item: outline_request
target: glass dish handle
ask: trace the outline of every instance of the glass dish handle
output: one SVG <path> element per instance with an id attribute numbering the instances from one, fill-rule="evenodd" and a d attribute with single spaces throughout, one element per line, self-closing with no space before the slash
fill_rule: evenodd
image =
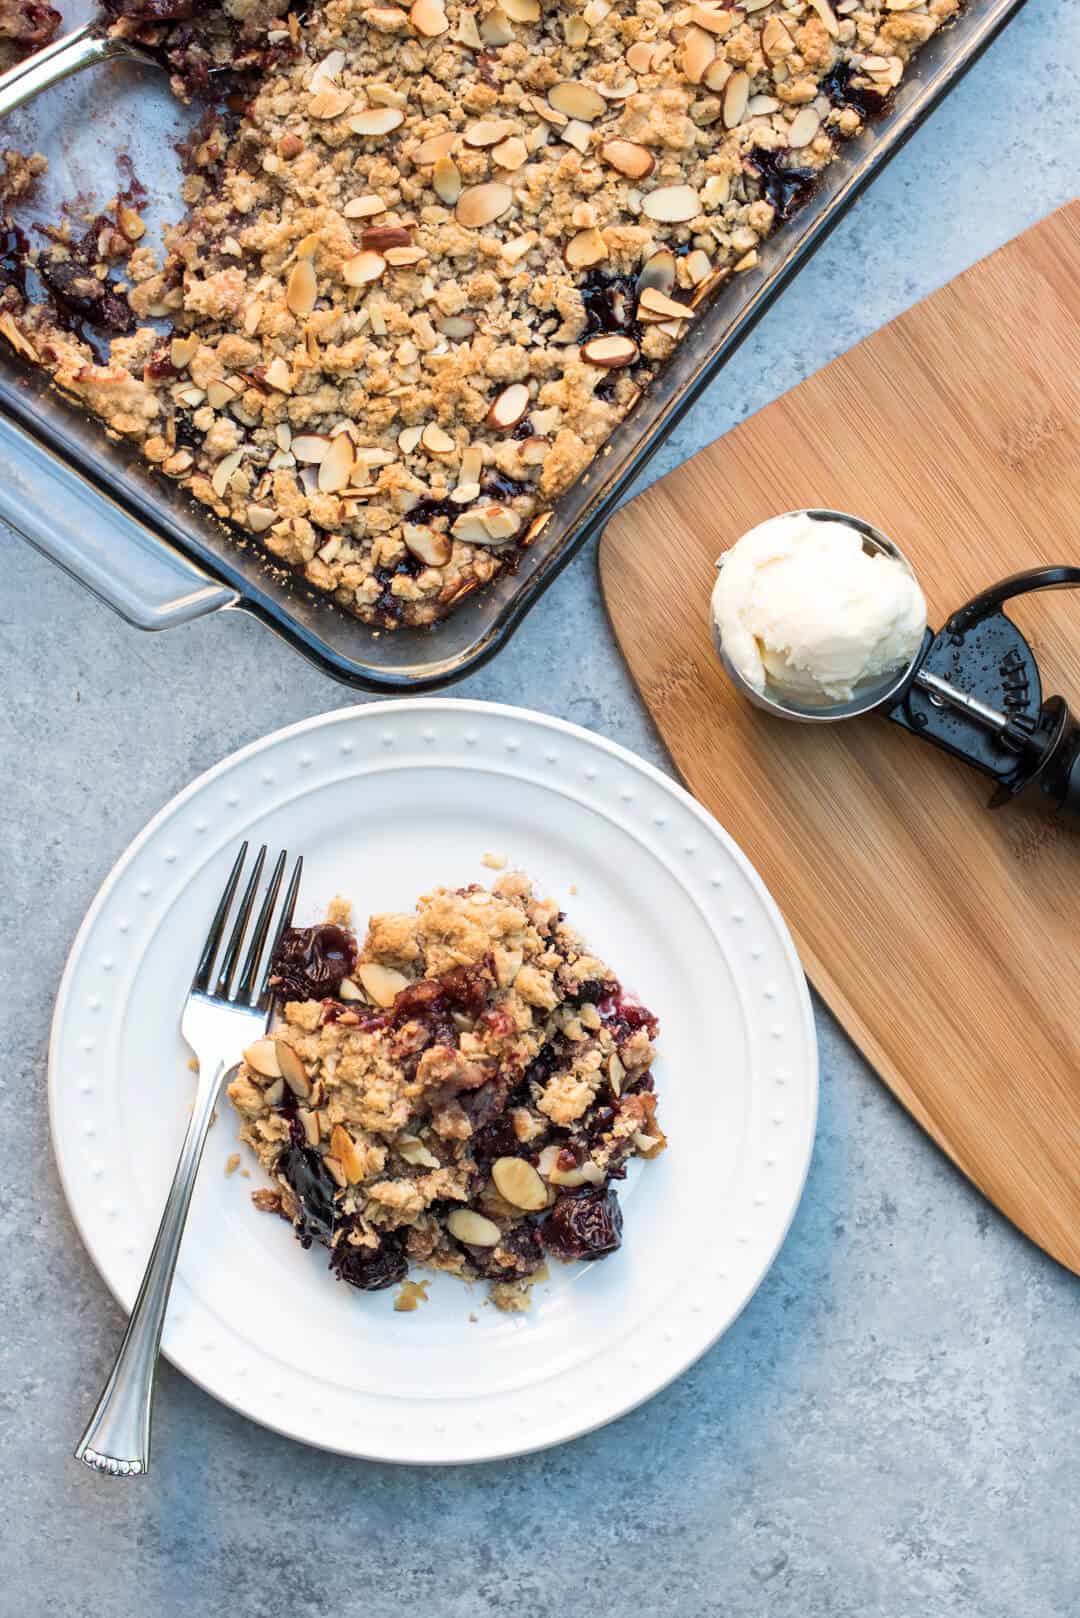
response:
<path id="1" fill-rule="evenodd" d="M 162 630 L 237 604 L 241 597 L 143 527 L 141 523 L 52 452 L 9 421 L 0 417 L 0 518 L 134 626 L 146 630 Z"/>

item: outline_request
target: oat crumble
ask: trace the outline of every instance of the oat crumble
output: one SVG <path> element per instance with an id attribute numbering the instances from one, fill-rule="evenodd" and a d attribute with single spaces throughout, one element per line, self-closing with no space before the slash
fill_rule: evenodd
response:
<path id="1" fill-rule="evenodd" d="M 372 916 L 362 947 L 346 926 L 347 911 L 338 903 L 326 924 L 287 933 L 275 959 L 275 983 L 284 1003 L 280 1025 L 248 1049 L 227 1095 L 243 1120 L 241 1135 L 275 1183 L 252 1194 L 256 1207 L 290 1219 L 303 1245 L 324 1244 L 337 1277 L 365 1291 L 402 1283 L 413 1264 L 491 1283 L 491 1300 L 503 1310 L 521 1310 L 546 1257 L 599 1259 L 619 1247 L 623 1220 L 614 1187 L 631 1157 L 653 1158 L 664 1149 L 651 1073 L 656 1019 L 624 994 L 610 970 L 586 948 L 552 900 L 537 899 L 526 876 L 511 871 L 490 888 L 436 889 L 420 898 L 414 913 Z M 413 1309 L 426 1293 L 403 1293 L 397 1308 Z"/>
<path id="2" fill-rule="evenodd" d="M 493 4 L 328 0 L 301 24 L 270 0 L 236 0 L 249 43 L 262 31 L 268 46 L 260 88 L 239 119 L 206 123 L 191 153 L 184 220 L 167 234 L 163 266 L 140 243 L 138 212 L 129 208 L 99 261 L 62 276 L 64 240 L 52 245 L 54 305 L 3 293 L 0 331 L 159 469 L 363 621 L 383 627 L 429 624 L 513 562 L 685 334 L 704 295 L 757 263 L 760 243 L 803 202 L 837 149 L 894 90 L 916 50 L 959 9 L 960 0 L 719 0 L 666 5 L 657 0 L 502 0 Z M 54 307 L 94 316 L 111 276 L 126 309 L 103 360 Z M 168 339 L 150 321 L 172 322 Z"/>

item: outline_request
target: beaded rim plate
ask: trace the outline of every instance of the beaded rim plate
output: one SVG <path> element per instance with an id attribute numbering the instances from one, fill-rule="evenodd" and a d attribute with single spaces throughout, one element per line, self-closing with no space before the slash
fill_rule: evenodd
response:
<path id="1" fill-rule="evenodd" d="M 596 1265 L 553 1266 L 526 1315 L 502 1315 L 486 1302 L 486 1289 L 435 1276 L 429 1302 L 411 1314 L 393 1311 L 393 1292 L 361 1295 L 335 1282 L 318 1250 L 305 1253 L 282 1222 L 254 1209 L 248 1192 L 264 1183 L 253 1160 L 227 1175 L 238 1120 L 225 1103 L 211 1132 L 182 1250 L 162 1347 L 174 1365 L 223 1402 L 276 1431 L 342 1453 L 386 1461 L 448 1464 L 510 1456 L 556 1444 L 606 1423 L 647 1399 L 693 1364 L 736 1318 L 770 1267 L 798 1205 L 811 1154 L 817 1109 L 817 1047 L 808 990 L 788 931 L 758 875 L 719 825 L 679 786 L 630 752 L 569 723 L 516 708 L 461 700 L 409 699 L 337 710 L 274 733 L 228 757 L 181 792 L 135 839 L 103 884 L 75 939 L 59 990 L 50 1043 L 49 1088 L 53 1143 L 66 1195 L 81 1236 L 113 1295 L 130 1310 L 182 1138 L 192 1086 L 177 1016 L 223 873 L 243 836 L 306 856 L 298 921 L 314 921 L 338 891 L 354 900 L 360 928 L 370 911 L 410 907 L 427 888 L 494 879 L 482 856 L 501 853 L 557 900 L 590 945 L 661 1019 L 655 1077 L 669 1150 L 652 1163 L 636 1164 L 620 1191 L 626 1223 L 621 1251 Z"/>

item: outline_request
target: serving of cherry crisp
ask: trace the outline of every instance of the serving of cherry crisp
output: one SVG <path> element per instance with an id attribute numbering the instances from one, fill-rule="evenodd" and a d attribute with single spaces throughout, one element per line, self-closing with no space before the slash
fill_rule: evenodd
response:
<path id="1" fill-rule="evenodd" d="M 623 1221 L 616 1188 L 631 1157 L 654 1158 L 665 1148 L 651 1070 L 657 1018 L 626 994 L 607 966 L 589 952 L 552 899 L 537 899 L 527 876 L 507 872 L 491 887 L 439 888 L 421 897 L 413 913 L 373 915 L 362 943 L 351 930 L 349 905 L 335 900 L 326 923 L 286 932 L 274 957 L 273 980 L 282 1020 L 248 1049 L 227 1094 L 244 1121 L 240 1135 L 272 1178 L 273 1187 L 252 1193 L 256 1206 L 289 1219 L 302 1246 L 326 1248 L 335 1277 L 365 1292 L 404 1283 L 413 1265 L 489 1281 L 492 1301 L 502 1310 L 521 1311 L 548 1258 L 566 1261 L 604 1259 L 622 1244 Z"/>

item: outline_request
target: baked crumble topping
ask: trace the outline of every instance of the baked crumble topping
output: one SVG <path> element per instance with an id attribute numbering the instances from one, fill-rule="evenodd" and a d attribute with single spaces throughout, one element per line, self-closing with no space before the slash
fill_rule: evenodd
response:
<path id="1" fill-rule="evenodd" d="M 652 1158 L 664 1150 L 651 1071 L 657 1023 L 651 1012 L 627 998 L 609 968 L 590 953 L 551 900 L 536 899 L 527 876 L 507 872 L 490 888 L 436 889 L 420 898 L 414 913 L 373 915 L 361 947 L 348 927 L 349 907 L 337 900 L 326 924 L 285 934 L 271 979 L 284 1003 L 280 1025 L 248 1049 L 227 1095 L 244 1120 L 241 1135 L 275 1183 L 252 1194 L 257 1207 L 289 1218 L 303 1246 L 325 1245 L 337 1278 L 366 1291 L 403 1282 L 413 1264 L 491 1283 L 491 1298 L 503 1310 L 527 1307 L 529 1286 L 547 1259 L 601 1259 L 621 1245 L 622 1218 L 614 1185 L 633 1156 Z M 424 1294 L 413 1289 L 397 1307 L 413 1309 Z"/>
<path id="2" fill-rule="evenodd" d="M 960 0 L 711 0 L 665 5 L 658 0 L 503 0 L 471 6 L 451 0 L 328 0 L 301 24 L 272 0 L 228 0 L 221 14 L 261 61 L 262 84 L 241 117 L 207 121 L 191 149 L 184 221 L 167 233 L 163 265 L 141 243 L 137 210 L 93 264 L 80 259 L 74 302 L 57 267 L 75 240 L 52 242 L 50 302 L 26 302 L 13 284 L 3 294 L 0 331 L 164 473 L 370 625 L 429 624 L 516 559 L 686 333 L 707 293 L 757 263 L 760 242 L 804 201 L 839 147 L 891 94 L 916 50 L 959 9 Z M 95 324 L 92 279 L 129 313 L 98 354 L 80 320 Z M 139 11 L 125 26 L 151 26 Z"/>
<path id="3" fill-rule="evenodd" d="M 30 54 L 48 45 L 58 33 L 62 20 L 60 12 L 40 0 L 0 0 L 0 71 L 5 71 Z"/>

